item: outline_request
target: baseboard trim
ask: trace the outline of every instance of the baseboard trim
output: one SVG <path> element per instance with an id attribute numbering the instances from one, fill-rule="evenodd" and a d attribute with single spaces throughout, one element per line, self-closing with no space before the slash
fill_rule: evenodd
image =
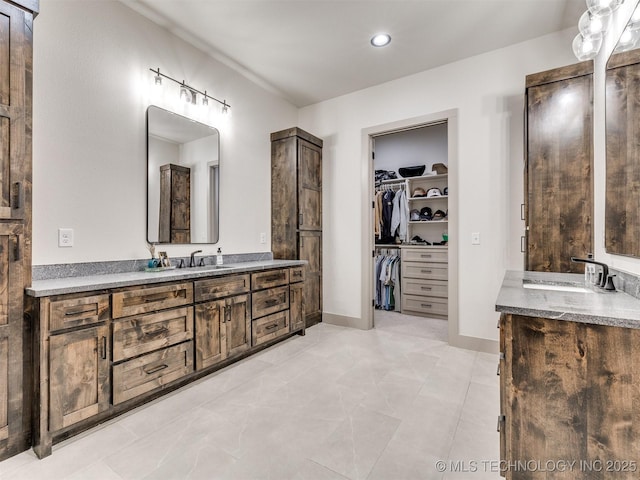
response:
<path id="1" fill-rule="evenodd" d="M 461 335 L 450 335 L 448 341 L 449 345 L 459 348 L 481 352 L 495 354 L 499 352 L 499 341 Z"/>
<path id="2" fill-rule="evenodd" d="M 364 330 L 370 329 L 366 321 L 360 318 L 340 315 L 323 312 L 322 317 L 322 322 L 334 325 L 339 326 L 354 328 Z"/>

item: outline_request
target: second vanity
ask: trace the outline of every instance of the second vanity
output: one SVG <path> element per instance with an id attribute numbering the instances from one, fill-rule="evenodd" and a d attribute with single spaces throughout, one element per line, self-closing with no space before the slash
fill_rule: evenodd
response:
<path id="1" fill-rule="evenodd" d="M 595 478 L 637 479 L 640 474 L 640 299 L 623 292 L 606 292 L 594 287 L 584 287 L 583 275 L 571 274 L 508 271 L 496 302 L 496 310 L 500 312 L 500 358 L 499 362 L 501 414 L 499 418 L 501 471 L 508 479 Z"/>
<path id="2" fill-rule="evenodd" d="M 304 335 L 304 261 L 267 260 L 227 265 L 180 269 L 158 272 L 136 272 L 74 277 L 35 281 L 27 291 L 27 311 L 34 329 L 34 419 L 33 440 L 34 450 L 40 458 L 50 455 L 53 444 L 169 392 L 294 334 Z"/>

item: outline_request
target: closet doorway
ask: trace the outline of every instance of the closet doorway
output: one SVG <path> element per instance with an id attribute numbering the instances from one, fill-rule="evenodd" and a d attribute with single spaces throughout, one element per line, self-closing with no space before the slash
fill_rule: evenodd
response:
<path id="1" fill-rule="evenodd" d="M 366 129 L 367 157 L 368 228 L 369 256 L 364 281 L 370 286 L 371 292 L 368 308 L 371 327 L 375 326 L 376 317 L 387 322 L 397 314 L 414 316 L 416 321 L 432 322 L 434 328 L 447 330 L 450 344 L 458 332 L 457 283 L 457 132 L 456 111 L 447 112 Z"/>

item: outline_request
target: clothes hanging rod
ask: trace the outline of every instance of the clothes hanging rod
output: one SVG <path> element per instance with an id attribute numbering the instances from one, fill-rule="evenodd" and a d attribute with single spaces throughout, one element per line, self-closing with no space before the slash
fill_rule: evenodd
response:
<path id="1" fill-rule="evenodd" d="M 226 100 L 220 100 L 210 95 L 205 92 L 202 92 L 186 84 L 184 80 L 181 82 L 165 74 L 161 73 L 159 68 L 156 70 L 150 67 L 150 71 L 151 71 L 158 76 L 169 80 L 198 94 L 202 95 L 204 98 L 213 100 L 217 102 L 223 106 L 223 109 L 229 108 L 232 106 L 226 102 Z"/>

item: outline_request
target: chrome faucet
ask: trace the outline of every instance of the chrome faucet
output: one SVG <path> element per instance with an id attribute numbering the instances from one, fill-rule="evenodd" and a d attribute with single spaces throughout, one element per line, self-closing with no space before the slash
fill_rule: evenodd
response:
<path id="1" fill-rule="evenodd" d="M 195 259 L 195 254 L 200 253 L 202 253 L 202 250 L 196 250 L 190 254 L 190 262 L 189 267 L 194 267 L 196 266 Z"/>
<path id="2" fill-rule="evenodd" d="M 598 281 L 597 285 L 601 288 L 608 290 L 615 291 L 615 286 L 613 282 L 613 277 L 616 275 L 609 275 L 609 268 L 607 264 L 590 259 L 586 259 L 574 257 L 571 257 L 571 261 L 577 263 L 588 263 L 596 265 L 602 268 L 599 274 Z"/>

